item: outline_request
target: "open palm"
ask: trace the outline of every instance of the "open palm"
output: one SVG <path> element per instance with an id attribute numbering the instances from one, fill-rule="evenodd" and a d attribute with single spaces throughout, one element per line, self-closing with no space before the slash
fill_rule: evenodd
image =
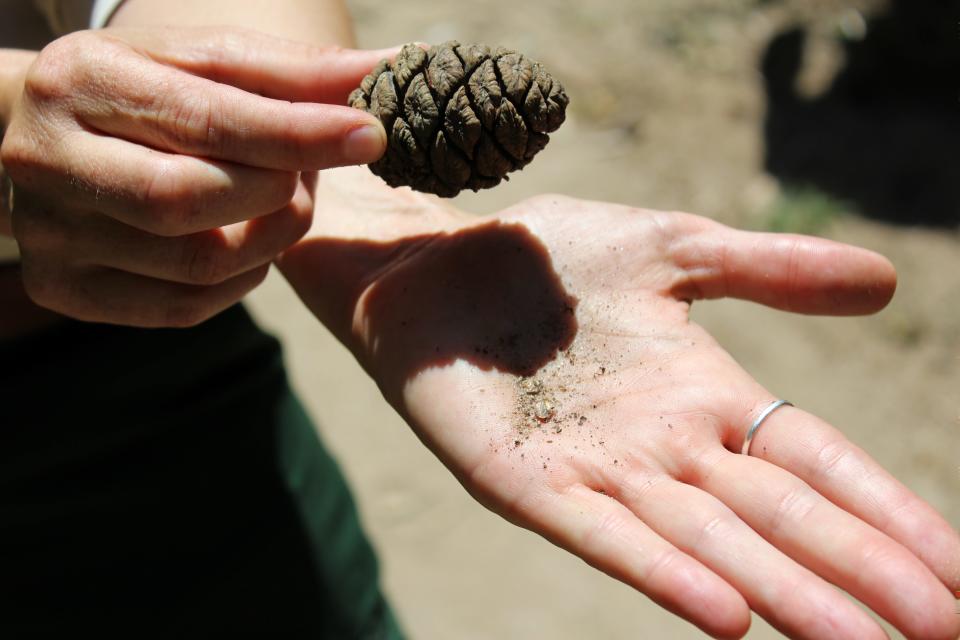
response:
<path id="1" fill-rule="evenodd" d="M 817 239 L 738 232 L 702 218 L 543 195 L 486 218 L 464 217 L 426 198 L 373 185 L 339 199 L 323 192 L 322 182 L 315 229 L 278 262 L 307 305 L 353 353 L 420 437 L 480 502 L 516 524 L 537 532 L 714 635 L 734 638 L 747 632 L 751 608 L 787 634 L 799 638 L 885 638 L 878 624 L 829 584 L 843 588 L 913 638 L 956 638 L 960 625 L 949 589 L 960 588 L 960 539 L 940 517 L 831 426 L 799 409 L 785 406 L 764 422 L 747 456 L 739 454 L 747 427 L 773 398 L 700 327 L 689 321 L 690 300 L 728 296 L 747 298 L 790 311 L 837 314 L 866 313 L 885 306 L 896 284 L 892 266 L 876 254 Z M 364 218 L 355 211 L 365 206 L 379 215 Z"/>

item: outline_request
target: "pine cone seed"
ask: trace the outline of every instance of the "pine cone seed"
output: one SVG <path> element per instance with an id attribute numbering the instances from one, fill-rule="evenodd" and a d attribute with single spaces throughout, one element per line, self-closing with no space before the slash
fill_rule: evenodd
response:
<path id="1" fill-rule="evenodd" d="M 464 45 L 450 41 L 425 51 L 415 45 L 405 45 L 392 64 L 383 59 L 350 95 L 347 104 L 378 116 L 388 133 L 388 148 L 383 158 L 369 165 L 372 171 L 392 186 L 405 186 L 446 197 L 456 196 L 463 188 L 476 190 L 496 186 L 509 172 L 524 168 L 549 140 L 548 134 L 562 125 L 569 100 L 561 84 L 552 78 L 541 65 L 516 52 L 502 48 L 492 51 L 485 45 Z"/>

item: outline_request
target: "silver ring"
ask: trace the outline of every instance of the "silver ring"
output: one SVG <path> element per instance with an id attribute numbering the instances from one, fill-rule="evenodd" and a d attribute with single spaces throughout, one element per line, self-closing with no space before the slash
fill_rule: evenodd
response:
<path id="1" fill-rule="evenodd" d="M 784 406 L 794 406 L 791 402 L 781 399 L 774 401 L 763 410 L 752 424 L 747 433 L 741 451 L 742 455 L 749 455 L 749 449 L 753 439 L 757 431 L 763 422 L 777 409 Z"/>

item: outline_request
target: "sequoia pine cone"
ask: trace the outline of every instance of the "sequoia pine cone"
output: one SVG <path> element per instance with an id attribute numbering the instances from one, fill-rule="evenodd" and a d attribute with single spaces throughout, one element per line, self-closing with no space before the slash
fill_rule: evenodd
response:
<path id="1" fill-rule="evenodd" d="M 568 99 L 561 84 L 552 78 L 541 65 L 516 52 L 502 48 L 491 50 L 487 45 L 462 45 L 452 40 L 426 51 L 415 45 L 405 45 L 392 64 L 383 59 L 350 96 L 347 104 L 378 116 L 388 133 L 388 149 L 381 159 L 369 165 L 371 170 L 392 186 L 410 186 L 417 190 L 451 198 L 465 188 L 476 190 L 496 186 L 507 173 L 525 167 L 550 139 L 548 135 L 563 123 Z"/>

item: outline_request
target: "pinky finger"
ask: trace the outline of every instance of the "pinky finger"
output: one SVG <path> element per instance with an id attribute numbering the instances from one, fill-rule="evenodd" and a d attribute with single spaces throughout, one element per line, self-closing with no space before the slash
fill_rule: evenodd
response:
<path id="1" fill-rule="evenodd" d="M 749 608 L 743 597 L 730 585 L 698 561 L 678 549 L 657 534 L 620 503 L 583 485 L 578 485 L 557 498 L 548 509 L 540 510 L 535 528 L 543 536 L 581 558 L 592 566 L 642 592 L 659 605 L 689 621 L 710 635 L 720 638 L 740 638 L 748 631 L 751 621 Z"/>
<path id="2" fill-rule="evenodd" d="M 167 327 L 188 327 L 201 323 L 236 303 L 263 281 L 269 270 L 268 263 L 214 285 L 205 286 L 177 283 L 106 268 L 98 267 L 76 277 L 68 284 L 58 284 L 55 279 L 44 278 L 40 283 L 34 279 L 26 267 L 23 272 L 24 284 L 30 297 L 39 305 L 80 320 L 148 328 Z"/>

